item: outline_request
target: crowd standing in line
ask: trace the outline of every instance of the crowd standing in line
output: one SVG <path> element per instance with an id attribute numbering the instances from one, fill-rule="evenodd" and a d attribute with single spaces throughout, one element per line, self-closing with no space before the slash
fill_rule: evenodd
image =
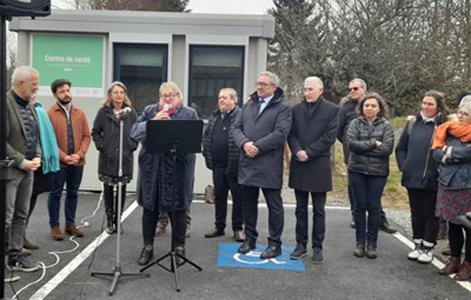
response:
<path id="1" fill-rule="evenodd" d="M 397 231 L 389 224 L 381 207 L 381 197 L 389 172 L 389 158 L 394 146 L 394 133 L 391 125 L 385 118 L 388 109 L 383 98 L 375 93 L 366 94 L 366 83 L 357 77 L 348 84 L 350 94 L 339 107 L 323 98 L 324 84 L 319 77 L 308 77 L 304 83 L 304 101 L 291 107 L 287 104 L 276 74 L 265 70 L 259 76 L 256 90 L 242 108 L 237 107 L 238 97 L 234 88 L 224 88 L 220 90 L 217 108 L 211 116 L 203 135 L 203 153 L 207 167 L 212 170 L 215 189 L 215 227 L 204 235 L 209 238 L 225 235 L 228 190 L 233 198 L 232 221 L 233 239 L 241 243 L 238 253 L 247 254 L 256 247 L 257 238 L 258 198 L 262 189 L 269 211 L 269 230 L 268 245 L 259 258 L 268 259 L 281 255 L 281 237 L 284 226 L 284 210 L 281 196 L 284 146 L 288 142 L 291 152 L 289 187 L 293 188 L 296 198 L 296 248 L 290 255 L 290 259 L 300 259 L 306 255 L 308 238 L 308 199 L 311 194 L 313 206 L 313 222 L 311 239 L 313 263 L 322 263 L 325 234 L 325 214 L 326 192 L 332 189 L 330 149 L 336 137 L 342 142 L 348 173 L 348 191 L 353 217 L 351 224 L 355 229 L 356 246 L 353 253 L 356 257 L 377 258 L 378 230 L 393 233 Z M 85 159 L 91 137 L 84 112 L 72 104 L 71 82 L 65 79 L 55 80 L 50 86 L 57 103 L 45 113 L 40 103 L 34 101 L 39 81 L 39 73 L 31 67 L 20 67 L 12 74 L 12 88 L 7 95 L 7 156 L 15 162 L 8 170 L 6 223 L 8 250 L 8 266 L 13 271 L 35 272 L 39 267 L 25 259 L 27 249 L 38 249 L 37 245 L 25 239 L 25 228 L 38 194 L 50 190 L 48 205 L 51 236 L 55 241 L 64 239 L 59 224 L 60 197 L 66 183 L 65 219 L 65 233 L 79 237 L 85 234 L 75 226 L 75 215 Z M 141 141 L 142 147 L 139 157 L 138 202 L 143 208 L 142 222 L 143 248 L 138 259 L 140 265 L 148 264 L 153 257 L 154 237 L 165 233 L 165 214 L 171 208 L 175 195 L 179 199 L 175 218 L 167 216 L 176 235 L 172 250 L 185 256 L 185 238 L 189 236 L 189 209 L 193 196 L 196 154 L 178 154 L 175 163 L 169 155 L 148 153 L 147 144 L 146 120 L 189 120 L 198 118 L 195 109 L 183 106 L 183 96 L 177 84 L 167 81 L 160 86 L 158 103 L 146 107 L 139 119 L 128 98 L 126 86 L 120 82 L 113 82 L 107 90 L 107 96 L 96 116 L 92 130 L 93 139 L 99 154 L 98 175 L 104 186 L 105 210 L 109 235 L 117 231 L 117 198 L 114 194 L 114 187 L 122 184 L 122 209 L 124 205 L 127 184 L 132 180 L 133 153 Z M 431 263 L 439 229 L 439 216 L 448 222 L 451 253 L 450 262 L 438 273 L 453 276 L 457 280 L 471 280 L 471 229 L 461 224 L 459 218 L 471 212 L 471 96 L 464 96 L 458 109 L 458 121 L 446 121 L 449 113 L 442 93 L 431 91 L 425 94 L 419 113 L 409 120 L 396 148 L 397 164 L 403 173 L 402 184 L 407 188 L 411 207 L 414 250 L 406 256 L 421 263 Z M 123 174 L 118 173 L 119 126 L 123 122 Z M 461 263 L 461 252 L 464 245 L 466 258 Z M 5 277 L 6 282 L 20 277 Z M 120 114 L 124 108 L 130 108 L 126 114 Z M 177 264 L 183 260 L 177 256 Z"/>

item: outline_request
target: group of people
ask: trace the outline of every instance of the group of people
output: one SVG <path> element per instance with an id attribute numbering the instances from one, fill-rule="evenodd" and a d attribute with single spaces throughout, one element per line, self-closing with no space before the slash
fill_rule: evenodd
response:
<path id="1" fill-rule="evenodd" d="M 378 231 L 397 232 L 387 220 L 381 204 L 381 196 L 389 174 L 389 158 L 394 148 L 394 130 L 386 119 L 387 107 L 385 100 L 377 93 L 366 93 L 366 83 L 358 78 L 349 83 L 349 96 L 338 106 L 323 98 L 324 85 L 319 77 L 307 77 L 304 83 L 304 100 L 292 107 L 287 103 L 277 75 L 265 70 L 259 76 L 256 90 L 245 104 L 239 109 L 237 92 L 231 88 L 224 88 L 219 91 L 218 107 L 210 117 L 203 134 L 203 154 L 207 168 L 212 169 L 215 200 L 215 227 L 204 235 L 209 238 L 225 235 L 228 191 L 233 196 L 232 223 L 233 238 L 241 244 L 237 252 L 245 254 L 256 248 L 257 238 L 258 199 L 261 189 L 268 207 L 268 245 L 259 258 L 268 259 L 281 255 L 281 237 L 284 226 L 284 211 L 281 193 L 287 142 L 291 153 L 289 183 L 296 196 L 296 248 L 290 255 L 290 259 L 300 259 L 307 254 L 308 234 L 308 206 L 310 193 L 313 207 L 311 243 L 313 263 L 322 263 L 326 221 L 325 213 L 326 193 L 332 189 L 330 150 L 336 139 L 343 143 L 345 162 L 348 167 L 348 191 L 352 213 L 351 225 L 356 231 L 356 244 L 353 253 L 356 257 L 377 258 Z M 112 234 L 118 231 L 118 213 L 124 209 L 126 186 L 133 177 L 133 154 L 140 142 L 137 201 L 143 207 L 142 222 L 143 247 L 138 259 L 140 265 L 148 264 L 153 257 L 155 236 L 165 231 L 159 223 L 165 213 L 175 207 L 176 212 L 168 215 L 174 234 L 172 248 L 178 254 L 185 256 L 185 238 L 190 235 L 188 226 L 193 192 L 196 157 L 194 153 L 169 155 L 152 153 L 147 147 L 149 143 L 158 142 L 159 136 L 147 135 L 147 120 L 198 120 L 196 110 L 183 105 L 183 94 L 175 82 L 164 82 L 159 89 L 159 100 L 156 104 L 147 106 L 139 117 L 127 95 L 126 86 L 120 82 L 112 82 L 93 123 L 91 134 L 83 111 L 71 103 L 71 82 L 60 78 L 50 85 L 57 102 L 46 114 L 39 102 L 32 102 L 38 89 L 39 73 L 31 67 L 20 67 L 12 74 L 12 88 L 7 97 L 7 156 L 15 163 L 8 169 L 7 192 L 7 216 L 8 266 L 13 270 L 32 272 L 39 268 L 25 259 L 26 251 L 39 247 L 25 238 L 25 225 L 39 193 L 49 190 L 48 206 L 52 240 L 63 240 L 63 235 L 59 225 L 60 197 L 66 183 L 65 220 L 64 233 L 80 237 L 85 234 L 74 225 L 78 190 L 82 178 L 85 156 L 92 138 L 99 153 L 98 178 L 103 184 L 107 233 Z M 460 104 L 457 121 L 447 121 L 449 113 L 442 94 L 432 91 L 425 94 L 420 112 L 408 122 L 396 148 L 398 165 L 403 174 L 402 184 L 407 188 L 410 201 L 415 248 L 407 257 L 422 263 L 431 262 L 439 228 L 438 217 L 442 217 L 449 222 L 449 235 L 452 258 L 440 274 L 456 274 L 455 279 L 464 280 L 471 278 L 471 230 L 459 224 L 456 218 L 471 211 L 470 191 L 471 123 L 471 96 L 464 97 Z M 460 259 L 463 243 L 466 251 L 464 263 Z M 177 255 L 177 263 L 182 263 L 181 257 Z M 122 150 L 118 151 L 122 139 Z"/>

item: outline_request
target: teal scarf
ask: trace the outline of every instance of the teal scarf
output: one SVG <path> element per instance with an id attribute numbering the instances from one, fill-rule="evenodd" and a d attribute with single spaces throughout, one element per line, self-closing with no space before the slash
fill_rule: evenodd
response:
<path id="1" fill-rule="evenodd" d="M 60 170 L 59 157 L 58 147 L 55 135 L 51 124 L 47 114 L 43 108 L 42 104 L 37 101 L 34 103 L 38 117 L 41 147 L 43 153 L 42 164 L 42 169 L 44 174 L 51 172 L 55 172 Z"/>

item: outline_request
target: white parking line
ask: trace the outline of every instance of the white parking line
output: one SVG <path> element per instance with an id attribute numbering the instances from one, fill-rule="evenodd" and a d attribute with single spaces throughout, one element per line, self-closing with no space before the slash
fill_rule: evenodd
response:
<path id="1" fill-rule="evenodd" d="M 413 249 L 415 248 L 415 244 L 401 234 L 397 232 L 392 235 L 394 236 L 399 240 L 410 248 Z M 467 281 L 454 281 L 459 284 L 464 288 L 471 292 L 471 282 Z M 433 258 L 432 263 L 435 266 L 439 269 L 441 269 L 445 267 L 446 266 L 442 262 L 435 258 Z M 453 278 L 454 274 L 448 277 Z"/>
<path id="2" fill-rule="evenodd" d="M 42 300 L 58 286 L 62 282 L 84 261 L 94 252 L 96 248 L 104 242 L 110 235 L 104 231 L 92 242 L 81 252 L 68 264 L 58 273 L 42 287 L 31 296 L 30 300 Z M 123 222 L 138 206 L 137 201 L 133 201 L 131 205 L 124 211 L 122 217 Z"/>

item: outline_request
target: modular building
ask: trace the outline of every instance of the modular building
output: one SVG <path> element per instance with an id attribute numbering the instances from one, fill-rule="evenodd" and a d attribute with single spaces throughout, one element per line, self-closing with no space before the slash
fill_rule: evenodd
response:
<path id="1" fill-rule="evenodd" d="M 53 10 L 51 16 L 33 19 L 27 17 L 13 18 L 8 28 L 18 33 L 18 65 L 31 65 L 40 72 L 40 89 L 37 97 L 47 111 L 55 102 L 49 85 L 57 78 L 66 78 L 72 82 L 72 103 L 85 111 L 90 129 L 111 82 L 118 80 L 127 85 L 128 95 L 137 111 L 141 113 L 145 106 L 156 103 L 159 97 L 158 89 L 162 82 L 175 81 L 183 92 L 184 105 L 194 107 L 203 121 L 217 108 L 217 99 L 220 88 L 233 87 L 239 95 L 240 106 L 256 88 L 257 75 L 266 69 L 267 43 L 274 35 L 274 20 L 271 15 L 237 15 L 95 10 Z M 98 153 L 92 141 L 88 152 L 81 190 L 102 190 L 97 174 Z M 195 177 L 195 193 L 204 193 L 204 188 L 212 182 L 211 172 L 206 169 L 202 155 L 198 153 Z M 135 177 L 128 190 L 135 190 L 137 178 L 135 171 Z M 137 169 L 137 151 L 135 157 L 135 169 Z"/>

